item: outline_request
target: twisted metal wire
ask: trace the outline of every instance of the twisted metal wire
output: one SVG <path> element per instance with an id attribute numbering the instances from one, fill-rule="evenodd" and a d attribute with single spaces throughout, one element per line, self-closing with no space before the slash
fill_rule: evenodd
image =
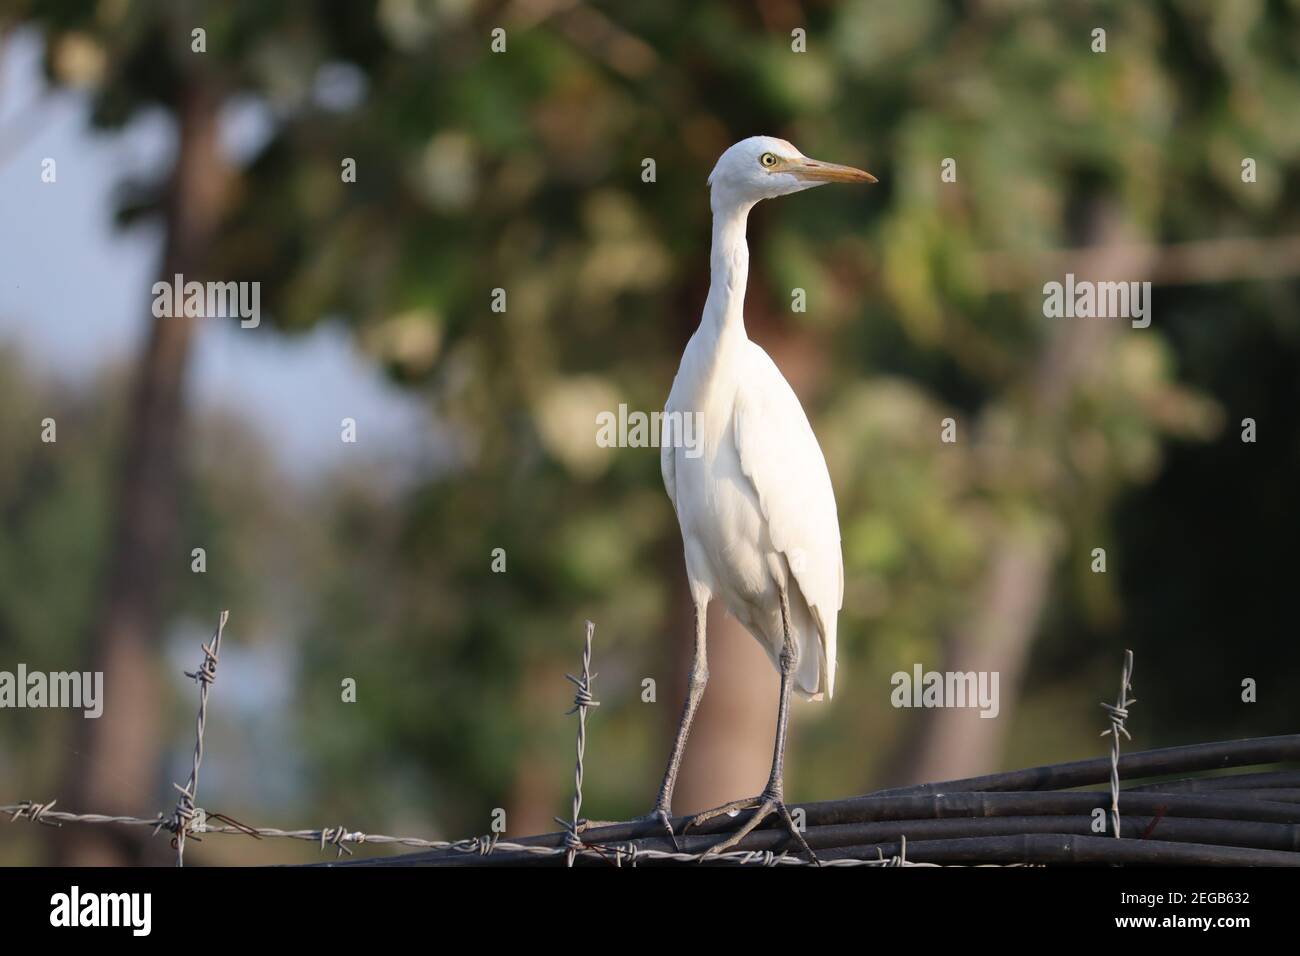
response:
<path id="1" fill-rule="evenodd" d="M 582 842 L 581 847 L 543 846 L 500 840 L 496 834 L 449 841 L 366 833 L 341 827 L 290 830 L 225 823 L 221 824 L 201 823 L 194 826 L 190 833 L 236 835 L 291 839 L 335 847 L 340 853 L 349 851 L 348 844 L 399 845 L 417 849 L 444 850 L 484 856 L 496 851 L 517 852 L 542 857 L 567 856 L 571 853 L 580 858 L 619 866 L 626 862 L 634 866 L 637 861 L 712 862 L 777 866 L 812 864 L 798 857 L 758 850 L 734 851 L 720 854 L 676 852 L 642 848 L 631 842 L 607 844 Z M 170 818 L 162 815 L 150 818 L 75 813 L 50 809 L 55 801 L 46 804 L 26 801 L 19 804 L 0 806 L 0 813 L 9 815 L 10 822 L 25 819 L 44 825 L 57 826 L 64 822 L 142 826 L 166 829 Z M 908 866 L 935 865 L 914 863 L 895 857 L 863 860 L 845 859 L 824 861 L 823 866 Z M 220 815 L 208 814 L 210 819 Z"/>
<path id="2" fill-rule="evenodd" d="M 1133 652 L 1126 649 L 1124 659 L 1120 689 L 1116 704 L 1102 702 L 1101 706 L 1107 713 L 1110 719 L 1110 727 L 1103 731 L 1100 736 L 1111 735 L 1111 769 L 1110 776 L 1111 798 L 1111 817 L 1115 839 L 1120 838 L 1119 781 L 1120 735 L 1131 741 L 1131 737 L 1126 729 L 1125 721 L 1129 715 L 1129 707 L 1137 701 L 1128 697 L 1128 693 L 1132 690 L 1131 679 L 1133 667 Z"/>
<path id="3" fill-rule="evenodd" d="M 578 716 L 578 724 L 576 748 L 575 785 L 572 809 L 572 820 L 560 821 L 565 828 L 566 865 L 572 868 L 577 852 L 587 846 L 580 835 L 582 795 L 586 741 L 586 728 L 587 708 L 601 705 L 593 697 L 591 683 L 595 676 L 590 671 L 594 623 L 587 620 L 581 678 L 566 673 L 566 678 L 577 687 L 573 707 L 566 714 L 571 715 L 576 712 Z"/>
<path id="4" fill-rule="evenodd" d="M 499 840 L 499 833 L 459 840 L 432 840 L 353 831 L 342 825 L 315 829 L 288 829 L 249 826 L 221 813 L 206 811 L 196 804 L 200 768 L 202 764 L 209 689 L 215 680 L 223 633 L 230 613 L 222 610 L 214 636 L 202 647 L 204 658 L 196 671 L 185 674 L 199 684 L 200 700 L 196 720 L 196 740 L 190 774 L 185 786 L 173 785 L 180 795 L 173 811 L 148 818 L 55 810 L 56 799 L 45 803 L 29 800 L 0 807 L 0 814 L 7 814 L 10 822 L 27 820 L 39 825 L 58 827 L 67 822 L 152 827 L 154 834 L 164 830 L 173 834 L 172 845 L 177 851 L 177 866 L 183 866 L 186 838 L 200 840 L 200 833 L 301 840 L 319 844 L 321 851 L 334 846 L 337 858 L 352 853 L 351 844 L 396 845 L 417 849 L 440 850 L 485 856 L 497 851 L 517 852 L 539 857 L 563 857 L 570 868 L 578 858 L 617 866 L 645 861 L 775 866 L 810 866 L 812 861 L 769 850 L 737 850 L 721 853 L 694 853 L 643 848 L 632 842 L 605 844 L 583 840 L 581 812 L 585 757 L 587 708 L 600 706 L 591 693 L 594 675 L 590 670 L 594 624 L 588 621 L 581 676 L 565 675 L 577 688 L 571 713 L 579 714 L 572 820 L 559 820 L 566 832 L 563 846 L 544 846 Z M 878 859 L 841 858 L 822 862 L 825 867 L 936 866 L 906 860 L 905 837 L 899 855 L 885 859 L 877 848 Z"/>
<path id="5" fill-rule="evenodd" d="M 186 676 L 198 682 L 200 699 L 196 722 L 196 742 L 193 754 L 191 773 L 184 787 L 173 784 L 180 795 L 173 813 L 164 827 L 174 833 L 173 844 L 177 852 L 176 867 L 183 867 L 186 835 L 202 824 L 202 816 L 196 817 L 196 800 L 200 767 L 202 762 L 209 690 L 215 679 L 222 637 L 229 615 L 229 610 L 222 610 L 215 633 L 207 644 L 201 645 L 204 655 L 203 660 L 195 672 L 184 672 Z"/>

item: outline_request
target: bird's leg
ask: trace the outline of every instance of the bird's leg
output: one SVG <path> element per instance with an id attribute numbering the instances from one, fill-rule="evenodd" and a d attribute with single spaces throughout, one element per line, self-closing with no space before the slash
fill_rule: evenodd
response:
<path id="1" fill-rule="evenodd" d="M 686 824 L 685 830 L 721 815 L 749 808 L 757 809 L 736 833 L 709 848 L 705 854 L 725 852 L 736 845 L 747 836 L 768 816 L 777 813 L 793 838 L 815 863 L 818 859 L 795 824 L 783 800 L 783 782 L 784 758 L 793 675 L 798 665 L 799 655 L 791 634 L 787 590 L 781 586 L 780 594 L 784 640 L 780 661 L 780 697 L 772 767 L 767 785 L 759 796 L 735 801 L 696 815 Z"/>
<path id="2" fill-rule="evenodd" d="M 655 806 L 656 811 L 668 812 L 671 808 L 671 802 L 685 747 L 699 702 L 702 698 L 709 675 L 707 662 L 706 639 L 706 619 L 707 603 L 696 602 L 696 637 L 691 669 L 688 679 L 688 689 L 672 750 Z"/>
<path id="3" fill-rule="evenodd" d="M 679 849 L 671 823 L 671 802 L 687 739 L 700 701 L 703 695 L 709 677 L 706 647 L 706 621 L 708 601 L 697 599 L 695 603 L 696 621 L 696 638 L 691 669 L 688 679 L 688 691 L 663 780 L 653 810 L 638 820 L 659 823 L 664 828 L 675 849 Z M 584 829 L 608 824 L 608 821 L 586 821 Z"/>

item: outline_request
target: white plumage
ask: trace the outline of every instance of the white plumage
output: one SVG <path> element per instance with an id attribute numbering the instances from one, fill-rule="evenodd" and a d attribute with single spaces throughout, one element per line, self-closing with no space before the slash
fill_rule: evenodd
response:
<path id="1" fill-rule="evenodd" d="M 661 453 L 663 480 L 681 526 L 688 578 L 696 608 L 696 648 L 685 709 L 653 816 L 668 824 L 672 792 L 685 741 L 708 676 L 704 611 L 711 600 L 720 600 L 762 645 L 783 677 L 772 774 L 764 794 L 695 817 L 697 822 L 728 810 L 755 805 L 759 810 L 739 833 L 718 848 L 733 844 L 768 813 L 779 811 L 791 827 L 782 799 L 782 766 L 790 690 L 815 699 L 833 696 L 836 664 L 836 625 L 845 587 L 835 498 L 824 456 L 797 397 L 769 356 L 746 336 L 743 313 L 749 258 L 745 235 L 748 213 L 757 202 L 830 182 L 875 182 L 871 175 L 857 169 L 809 160 L 785 140 L 752 136 L 723 153 L 709 179 L 713 217 L 710 288 L 699 327 L 689 341 L 666 405 L 666 421 L 693 415 L 695 430 L 679 429 L 679 435 L 694 434 L 700 442 L 688 448 L 666 444 Z M 789 610 L 788 630 L 782 607 L 783 593 Z"/>
<path id="2" fill-rule="evenodd" d="M 751 632 L 778 667 L 784 636 L 778 588 L 787 587 L 793 637 L 799 652 L 794 689 L 816 700 L 833 695 L 836 657 L 836 623 L 843 596 L 843 570 L 836 502 L 824 457 L 797 397 L 768 355 L 739 329 L 716 346 L 698 331 L 688 346 L 665 410 L 701 415 L 703 446 L 699 457 L 689 457 L 683 448 L 664 448 L 661 455 L 665 485 L 681 524 L 692 595 L 697 602 L 717 598 Z"/>

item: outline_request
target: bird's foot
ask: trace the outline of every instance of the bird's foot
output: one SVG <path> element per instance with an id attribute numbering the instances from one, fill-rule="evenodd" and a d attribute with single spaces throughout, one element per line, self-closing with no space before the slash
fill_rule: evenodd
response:
<path id="1" fill-rule="evenodd" d="M 671 814 L 667 808 L 657 807 L 645 815 L 626 821 L 595 821 L 583 819 L 579 821 L 576 831 L 579 836 L 589 829 L 619 825 L 626 823 L 648 823 L 660 825 L 666 833 L 673 846 L 675 852 L 680 852 L 680 847 L 677 841 L 671 822 Z"/>
<path id="2" fill-rule="evenodd" d="M 665 808 L 658 806 L 649 813 L 642 817 L 638 818 L 636 822 L 657 823 L 661 825 L 673 847 L 675 852 L 682 852 L 671 824 L 671 813 Z"/>
<path id="3" fill-rule="evenodd" d="M 777 813 L 791 836 L 812 862 L 820 864 L 819 860 L 796 825 L 784 802 L 780 791 L 769 788 L 756 797 L 740 799 L 697 814 L 683 827 L 683 834 L 691 828 L 725 814 L 733 814 L 746 809 L 755 809 L 753 813 L 735 833 L 708 848 L 703 855 L 707 856 L 725 852 L 736 846 L 756 828 L 765 818 Z"/>

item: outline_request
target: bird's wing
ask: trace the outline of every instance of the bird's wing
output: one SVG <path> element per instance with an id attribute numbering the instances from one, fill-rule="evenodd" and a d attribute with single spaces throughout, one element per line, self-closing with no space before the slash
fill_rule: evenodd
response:
<path id="1" fill-rule="evenodd" d="M 675 510 L 677 509 L 675 480 L 675 449 L 671 443 L 665 441 L 661 447 L 661 472 L 665 488 Z"/>
<path id="2" fill-rule="evenodd" d="M 775 548 L 783 554 L 819 629 L 823 653 L 825 688 L 830 697 L 835 673 L 837 611 L 842 607 L 844 583 L 839 526 L 832 485 L 822 451 L 795 393 L 765 351 L 750 343 L 734 410 L 734 432 L 742 471 L 753 484 Z"/>

